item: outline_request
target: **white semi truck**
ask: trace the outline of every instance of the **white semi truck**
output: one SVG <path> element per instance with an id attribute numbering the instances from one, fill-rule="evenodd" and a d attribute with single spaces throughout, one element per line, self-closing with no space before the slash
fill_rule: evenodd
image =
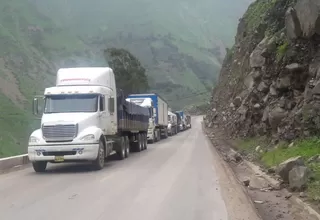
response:
<path id="1" fill-rule="evenodd" d="M 45 89 L 43 98 L 34 98 L 33 103 L 34 114 L 41 117 L 41 127 L 33 132 L 29 138 L 28 151 L 28 156 L 36 172 L 41 172 L 45 171 L 48 162 L 56 163 L 65 162 L 78 162 L 87 161 L 91 162 L 94 169 L 99 170 L 103 168 L 106 157 L 115 151 L 121 160 L 129 156 L 130 150 L 133 149 L 140 151 L 147 149 L 147 136 L 149 117 L 149 111 L 148 109 L 126 101 L 121 90 L 117 89 L 115 81 L 115 77 L 112 69 L 107 67 L 85 67 L 83 68 L 67 68 L 59 69 L 56 81 L 56 86 Z M 40 102 L 44 100 L 43 111 L 39 112 Z"/>
<path id="2" fill-rule="evenodd" d="M 157 94 L 155 93 L 152 93 L 148 94 L 131 94 L 127 97 L 130 99 L 134 102 L 138 102 L 140 99 L 140 102 L 148 102 L 149 104 L 149 108 L 152 115 L 151 119 L 152 121 L 149 125 L 148 133 L 147 137 L 150 142 L 152 143 L 161 140 L 161 136 L 163 138 L 167 138 L 168 136 L 168 105 L 166 101 Z M 151 103 L 150 101 L 151 98 Z M 150 100 L 148 101 L 145 100 Z"/>

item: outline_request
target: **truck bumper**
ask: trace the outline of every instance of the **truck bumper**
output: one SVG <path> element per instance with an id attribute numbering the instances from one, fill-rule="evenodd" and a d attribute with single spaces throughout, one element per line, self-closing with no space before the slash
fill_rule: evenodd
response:
<path id="1" fill-rule="evenodd" d="M 91 161 L 96 159 L 98 154 L 98 152 L 99 144 L 86 144 L 82 145 L 70 145 L 40 146 L 29 146 L 28 149 L 28 155 L 30 162 L 37 161 L 60 162 L 77 161 Z"/>

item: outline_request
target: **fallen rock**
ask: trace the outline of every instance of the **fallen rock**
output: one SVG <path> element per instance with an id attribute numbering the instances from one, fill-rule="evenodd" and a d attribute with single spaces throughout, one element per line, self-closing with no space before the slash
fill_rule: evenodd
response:
<path id="1" fill-rule="evenodd" d="M 292 73 L 301 71 L 303 70 L 303 66 L 297 63 L 293 63 L 291 64 L 290 64 L 285 67 L 288 71 Z"/>
<path id="2" fill-rule="evenodd" d="M 274 131 L 276 131 L 278 126 L 281 122 L 281 120 L 287 116 L 287 113 L 283 108 L 277 107 L 275 108 L 269 112 L 268 117 L 269 123 L 271 127 Z"/>
<path id="3" fill-rule="evenodd" d="M 239 107 L 240 106 L 242 102 L 242 98 L 238 96 L 234 99 L 233 103 L 235 107 Z"/>
<path id="4" fill-rule="evenodd" d="M 261 92 L 265 93 L 269 91 L 269 87 L 265 82 L 261 82 L 258 86 L 257 90 Z"/>
<path id="5" fill-rule="evenodd" d="M 264 202 L 265 201 L 255 200 L 254 203 L 259 204 L 263 204 Z"/>
<path id="6" fill-rule="evenodd" d="M 259 152 L 261 150 L 261 146 L 257 146 L 255 149 L 256 152 Z"/>
<path id="7" fill-rule="evenodd" d="M 292 158 L 291 158 L 283 162 L 278 166 L 276 171 L 279 176 L 281 177 L 284 182 L 289 183 L 289 173 L 294 167 L 299 166 L 303 166 L 304 164 L 304 162 L 301 156 L 296 157 Z"/>
<path id="8" fill-rule="evenodd" d="M 289 76 L 285 76 L 281 78 L 279 78 L 277 79 L 276 84 L 276 88 L 279 90 L 286 90 L 290 87 L 291 83 L 291 80 Z"/>
<path id="9" fill-rule="evenodd" d="M 307 196 L 305 192 L 300 192 L 299 197 L 304 198 Z"/>
<path id="10" fill-rule="evenodd" d="M 237 162 L 237 163 L 241 161 L 242 161 L 242 159 L 241 155 L 237 152 L 233 150 L 230 150 L 228 154 L 228 158 L 230 161 Z"/>
<path id="11" fill-rule="evenodd" d="M 302 190 L 305 188 L 308 181 L 308 179 L 310 175 L 310 171 L 308 167 L 304 166 L 296 166 L 292 168 L 289 173 L 289 185 L 290 189 L 295 190 Z"/>
<path id="12" fill-rule="evenodd" d="M 276 167 L 270 167 L 272 168 L 268 168 L 267 172 L 270 174 L 272 174 L 276 172 Z"/>
<path id="13" fill-rule="evenodd" d="M 292 197 L 292 194 L 290 193 L 286 195 L 285 198 L 286 199 L 288 199 Z"/>
<path id="14" fill-rule="evenodd" d="M 303 36 L 304 37 L 309 39 L 310 38 L 315 34 L 320 34 L 320 22 L 319 24 L 320 16 L 320 4 L 319 0 L 299 0 L 296 5 L 295 8 L 296 14 L 300 24 Z"/>
<path id="15" fill-rule="evenodd" d="M 247 188 L 250 184 L 250 181 L 251 180 L 247 179 L 243 181 L 243 183 Z"/>
<path id="16" fill-rule="evenodd" d="M 250 67 L 253 68 L 257 68 L 261 67 L 265 65 L 266 58 L 262 56 L 264 50 L 267 46 L 269 40 L 270 39 L 266 37 L 261 41 L 253 51 L 250 56 Z"/>

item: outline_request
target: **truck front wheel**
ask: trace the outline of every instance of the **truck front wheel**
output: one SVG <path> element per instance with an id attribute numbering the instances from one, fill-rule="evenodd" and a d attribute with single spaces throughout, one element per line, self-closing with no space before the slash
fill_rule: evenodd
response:
<path id="1" fill-rule="evenodd" d="M 32 163 L 34 171 L 37 172 L 43 172 L 45 171 L 47 166 L 47 162 L 45 161 L 37 161 Z"/>
<path id="2" fill-rule="evenodd" d="M 99 141 L 99 146 L 97 158 L 93 161 L 93 168 L 96 170 L 100 170 L 104 167 L 105 157 L 104 145 L 102 140 Z"/>

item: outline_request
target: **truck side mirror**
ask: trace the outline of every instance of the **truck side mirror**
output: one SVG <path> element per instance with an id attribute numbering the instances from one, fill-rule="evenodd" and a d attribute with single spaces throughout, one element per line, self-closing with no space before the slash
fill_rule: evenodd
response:
<path id="1" fill-rule="evenodd" d="M 33 114 L 36 116 L 40 115 L 39 114 L 39 103 L 38 98 L 34 98 L 33 101 Z"/>

